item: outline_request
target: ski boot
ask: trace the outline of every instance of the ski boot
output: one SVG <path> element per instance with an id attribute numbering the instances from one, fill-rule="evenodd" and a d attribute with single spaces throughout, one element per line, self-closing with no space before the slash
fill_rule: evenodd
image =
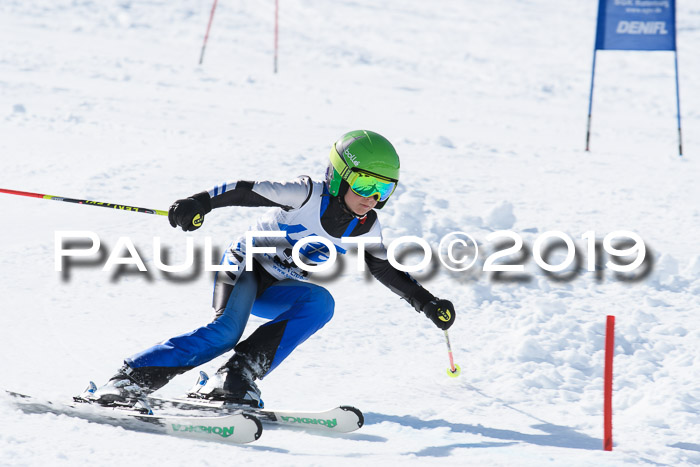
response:
<path id="1" fill-rule="evenodd" d="M 110 407 L 125 408 L 133 408 L 142 412 L 153 413 L 145 398 L 153 391 L 148 386 L 138 380 L 132 369 L 125 364 L 110 380 L 99 388 L 91 381 L 88 387 L 80 396 L 74 399 L 80 402 L 88 402 Z"/>
<path id="2" fill-rule="evenodd" d="M 261 398 L 261 393 L 254 381 L 255 377 L 254 373 L 243 361 L 235 359 L 222 367 L 210 378 L 205 372 L 201 371 L 197 382 L 188 393 L 187 397 L 223 402 L 227 405 L 240 405 L 255 408 L 263 408 L 264 404 Z"/>

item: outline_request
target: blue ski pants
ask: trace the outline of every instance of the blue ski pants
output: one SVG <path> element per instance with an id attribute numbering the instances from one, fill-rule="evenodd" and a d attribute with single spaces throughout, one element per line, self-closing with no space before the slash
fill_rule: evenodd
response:
<path id="1" fill-rule="evenodd" d="M 203 364 L 233 349 L 241 338 L 250 314 L 270 320 L 259 328 L 245 343 L 251 339 L 255 341 L 246 347 L 248 353 L 258 351 L 266 355 L 267 360 L 261 377 L 273 370 L 299 345 L 321 328 L 332 318 L 334 310 L 334 299 L 326 289 L 314 284 L 288 279 L 275 282 L 258 295 L 258 278 L 254 271 L 243 271 L 229 288 L 230 292 L 224 310 L 214 321 L 191 332 L 174 337 L 129 357 L 124 361 L 132 368 L 158 367 L 179 373 Z M 217 281 L 221 281 L 223 274 L 217 274 Z"/>

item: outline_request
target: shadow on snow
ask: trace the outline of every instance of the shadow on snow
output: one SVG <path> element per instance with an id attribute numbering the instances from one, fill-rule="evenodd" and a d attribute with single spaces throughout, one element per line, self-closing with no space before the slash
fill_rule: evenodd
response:
<path id="1" fill-rule="evenodd" d="M 365 414 L 365 424 L 367 425 L 389 422 L 416 429 L 426 429 L 447 428 L 454 433 L 465 433 L 479 435 L 490 438 L 507 441 L 502 443 L 494 442 L 456 444 L 444 446 L 426 448 L 415 455 L 434 456 L 444 456 L 449 455 L 449 450 L 457 448 L 501 447 L 508 446 L 521 442 L 536 445 L 591 450 L 602 450 L 602 439 L 592 437 L 577 432 L 571 428 L 547 423 L 531 425 L 546 434 L 527 434 L 512 430 L 485 427 L 479 424 L 475 425 L 449 422 L 441 419 L 435 420 L 424 420 L 414 416 L 406 415 L 400 416 L 369 412 Z"/>

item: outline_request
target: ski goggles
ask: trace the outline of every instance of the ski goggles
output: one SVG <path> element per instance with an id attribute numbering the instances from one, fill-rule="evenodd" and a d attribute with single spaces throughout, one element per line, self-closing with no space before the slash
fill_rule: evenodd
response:
<path id="1" fill-rule="evenodd" d="M 380 202 L 386 201 L 392 194 L 396 187 L 396 182 L 376 175 L 360 171 L 354 170 L 347 176 L 346 180 L 353 192 L 362 197 L 368 198 L 377 195 Z"/>

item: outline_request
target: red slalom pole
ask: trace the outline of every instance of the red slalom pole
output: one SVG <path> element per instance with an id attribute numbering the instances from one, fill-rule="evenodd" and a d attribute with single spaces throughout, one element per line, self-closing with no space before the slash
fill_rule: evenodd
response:
<path id="1" fill-rule="evenodd" d="M 278 67 L 278 18 L 279 0 L 275 0 L 275 9 L 274 32 L 274 73 L 277 73 Z"/>
<path id="2" fill-rule="evenodd" d="M 605 451 L 613 451 L 612 426 L 612 401 L 613 379 L 613 361 L 615 342 L 614 333 L 615 317 L 608 314 L 606 326 L 604 379 L 604 432 L 603 447 Z"/>
<path id="3" fill-rule="evenodd" d="M 204 39 L 203 45 L 201 50 L 199 64 L 201 65 L 203 61 L 203 58 L 209 34 L 218 0 L 214 0 L 213 5 L 211 11 L 209 20 Z"/>

